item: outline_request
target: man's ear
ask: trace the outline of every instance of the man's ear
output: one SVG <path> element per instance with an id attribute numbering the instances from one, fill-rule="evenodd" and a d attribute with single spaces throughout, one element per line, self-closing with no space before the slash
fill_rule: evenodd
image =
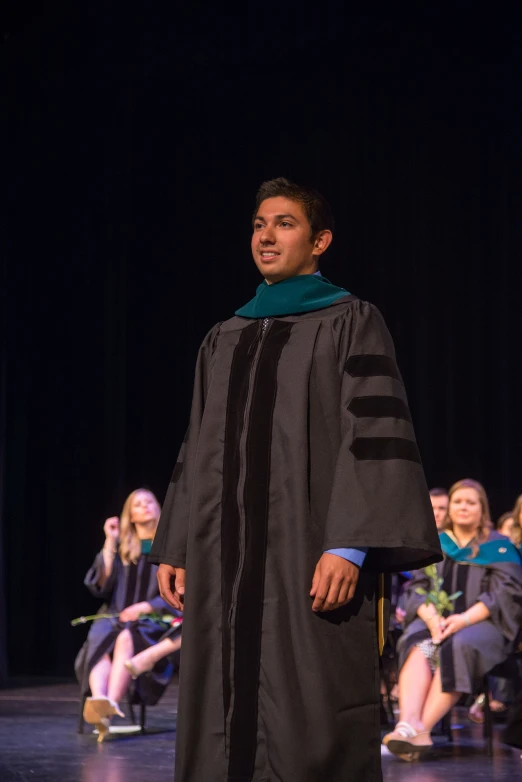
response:
<path id="1" fill-rule="evenodd" d="M 321 231 L 314 237 L 313 242 L 313 249 L 312 254 L 318 256 L 323 254 L 328 248 L 331 244 L 333 240 L 333 236 L 331 230 L 326 229 Z"/>

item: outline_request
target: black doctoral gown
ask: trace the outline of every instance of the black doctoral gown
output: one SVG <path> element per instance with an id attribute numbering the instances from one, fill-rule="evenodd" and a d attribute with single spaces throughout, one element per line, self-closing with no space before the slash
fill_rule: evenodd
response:
<path id="1" fill-rule="evenodd" d="M 172 477 L 151 555 L 152 560 L 186 568 L 185 610 L 176 759 L 176 782 L 380 782 L 380 751 L 377 595 L 378 573 L 418 568 L 442 559 L 439 542 L 401 377 L 396 365 L 392 341 L 380 315 L 373 306 L 348 295 L 327 308 L 298 315 L 255 320 L 236 316 L 212 329 L 204 341 L 198 359 L 189 430 Z M 313 613 L 309 595 L 313 573 L 322 552 L 331 548 L 370 546 L 353 602 L 331 613 Z"/>

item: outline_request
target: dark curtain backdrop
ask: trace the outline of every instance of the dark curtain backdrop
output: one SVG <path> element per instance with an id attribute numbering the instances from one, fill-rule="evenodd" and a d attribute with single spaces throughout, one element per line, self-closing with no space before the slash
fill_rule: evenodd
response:
<path id="1" fill-rule="evenodd" d="M 139 486 L 151 487 L 161 500 L 186 427 L 196 351 L 205 332 L 253 295 L 258 279 L 249 251 L 250 219 L 256 187 L 266 178 L 282 175 L 315 185 L 331 202 L 338 221 L 334 247 L 322 273 L 381 308 L 396 342 L 429 483 L 446 486 L 467 475 L 485 483 L 496 516 L 510 507 L 521 490 L 520 317 L 522 180 L 518 29 L 514 19 L 481 17 L 474 4 L 460 3 L 460 15 L 445 16 L 443 10 L 343 16 L 341 3 L 313 18 L 252 5 L 239 16 L 219 18 L 219 10 L 170 10 L 107 3 L 16 18 L 2 44 L 9 139 L 4 161 L 9 226 L 2 242 L 3 262 L 5 429 L 0 576 L 6 578 L 9 674 L 68 674 L 87 630 L 69 627 L 69 619 L 97 608 L 82 584 L 84 573 L 103 541 L 104 518 L 119 513 L 126 493 Z"/>

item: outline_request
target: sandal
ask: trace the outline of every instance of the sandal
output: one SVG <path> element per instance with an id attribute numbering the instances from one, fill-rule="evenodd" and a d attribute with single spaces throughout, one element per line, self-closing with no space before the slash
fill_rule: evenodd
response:
<path id="1" fill-rule="evenodd" d="M 107 735 L 110 733 L 110 720 L 107 718 L 100 718 L 100 722 L 96 723 L 94 733 L 98 734 L 97 735 L 97 742 L 102 743 Z"/>
<path id="2" fill-rule="evenodd" d="M 409 762 L 418 760 L 420 756 L 432 750 L 433 744 L 414 744 L 409 740 L 425 734 L 429 735 L 431 731 L 415 731 L 412 726 L 401 720 L 392 732 L 384 736 L 382 742 L 388 749 L 393 754 Z"/>
<path id="3" fill-rule="evenodd" d="M 485 701 L 485 696 L 483 693 L 477 697 L 473 704 L 470 708 L 468 712 L 468 718 L 472 721 L 477 724 L 483 724 L 484 720 L 484 714 L 483 709 Z"/>
<path id="4" fill-rule="evenodd" d="M 102 743 L 109 732 L 110 719 L 114 714 L 123 717 L 125 716 L 116 703 L 108 698 L 104 697 L 100 698 L 88 697 L 85 702 L 83 713 L 83 717 L 86 722 L 94 725 L 98 732 L 98 743 Z"/>
<path id="5" fill-rule="evenodd" d="M 142 674 L 137 670 L 132 661 L 132 659 L 130 659 L 124 662 L 124 666 L 131 676 L 132 679 L 135 680 Z"/>

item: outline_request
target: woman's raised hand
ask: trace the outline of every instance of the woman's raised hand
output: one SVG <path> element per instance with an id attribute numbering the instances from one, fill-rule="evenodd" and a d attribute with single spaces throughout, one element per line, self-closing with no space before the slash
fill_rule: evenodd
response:
<path id="1" fill-rule="evenodd" d="M 118 542 L 119 534 L 119 517 L 111 517 L 106 520 L 104 526 L 104 531 L 106 538 L 106 543 L 110 545 L 114 548 Z"/>

